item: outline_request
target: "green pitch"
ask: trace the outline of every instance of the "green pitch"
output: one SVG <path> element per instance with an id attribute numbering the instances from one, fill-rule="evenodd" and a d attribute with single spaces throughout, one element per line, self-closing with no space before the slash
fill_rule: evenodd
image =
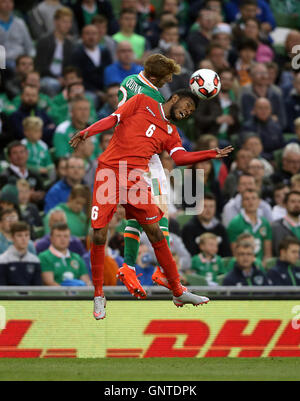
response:
<path id="1" fill-rule="evenodd" d="M 53 381 L 72 380 L 76 381 L 85 380 L 110 381 L 143 381 L 180 381 L 189 380 L 193 381 L 234 380 L 270 380 L 274 381 L 287 380 L 300 380 L 300 358 L 206 358 L 197 359 L 181 358 L 117 359 L 36 359 L 10 359 L 2 358 L 0 362 L 0 380 L 40 380 Z"/>

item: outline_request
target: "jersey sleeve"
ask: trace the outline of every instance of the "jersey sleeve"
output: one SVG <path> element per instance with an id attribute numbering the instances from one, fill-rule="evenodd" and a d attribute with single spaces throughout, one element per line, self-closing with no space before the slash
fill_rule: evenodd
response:
<path id="1" fill-rule="evenodd" d="M 169 140 L 165 143 L 164 148 L 169 154 L 171 157 L 172 155 L 172 154 L 178 150 L 182 150 L 185 151 L 185 148 L 183 147 L 181 139 L 177 130 L 178 129 L 176 129 L 168 139 Z"/>
<path id="2" fill-rule="evenodd" d="M 119 103 L 118 102 L 118 107 L 122 106 L 127 100 L 128 98 L 128 92 L 126 88 L 122 85 L 124 83 L 122 83 L 119 89 L 118 95 L 118 99 Z"/>
<path id="3" fill-rule="evenodd" d="M 144 96 L 145 95 L 137 94 L 131 98 L 123 104 L 117 108 L 115 112 L 110 115 L 115 116 L 116 116 L 118 120 L 119 124 L 122 120 L 135 114 L 135 112 L 141 103 Z"/>

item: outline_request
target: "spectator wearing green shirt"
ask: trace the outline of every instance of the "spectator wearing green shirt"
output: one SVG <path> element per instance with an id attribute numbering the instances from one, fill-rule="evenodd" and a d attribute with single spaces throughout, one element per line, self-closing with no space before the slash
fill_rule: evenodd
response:
<path id="1" fill-rule="evenodd" d="M 256 190 L 252 189 L 246 189 L 242 195 L 242 210 L 238 215 L 231 220 L 227 229 L 233 253 L 234 253 L 236 244 L 237 237 L 241 234 L 246 232 L 251 234 L 255 238 L 256 244 L 255 254 L 257 258 L 264 260 L 273 256 L 271 248 L 272 244 L 272 233 L 270 224 L 264 217 L 260 217 L 258 213 L 258 209 L 260 201 L 260 197 Z"/>
<path id="2" fill-rule="evenodd" d="M 52 118 L 56 125 L 58 125 L 67 120 L 70 119 L 70 104 L 76 97 L 80 96 L 84 97 L 85 88 L 81 80 L 70 84 L 66 89 L 66 98 L 62 97 L 58 103 L 52 103 L 49 113 L 49 116 Z M 90 114 L 88 124 L 93 124 L 97 119 L 95 107 L 93 100 L 89 95 L 86 95 L 86 99 L 90 102 Z"/>
<path id="3" fill-rule="evenodd" d="M 80 280 L 87 285 L 91 285 L 87 270 L 83 259 L 77 254 L 69 251 L 70 237 L 70 230 L 67 224 L 63 223 L 58 223 L 52 226 L 50 238 L 51 244 L 49 249 L 39 254 L 40 264 L 41 262 L 42 278 L 45 285 L 50 286 L 61 286 L 65 280 Z"/>
<path id="4" fill-rule="evenodd" d="M 83 240 L 85 240 L 88 233 L 89 225 L 89 218 L 88 220 L 90 206 L 91 196 L 89 188 L 86 186 L 78 184 L 74 186 L 71 191 L 67 202 L 58 204 L 54 209 L 57 210 L 61 210 L 65 213 L 67 221 L 68 226 L 72 235 L 80 238 Z M 44 221 L 45 231 L 46 235 L 50 231 L 49 226 L 49 218 L 50 214 L 48 213 L 45 217 Z"/>
<path id="5" fill-rule="evenodd" d="M 217 276 L 225 273 L 224 266 L 221 258 L 218 254 L 218 238 L 215 234 L 211 233 L 203 233 L 197 240 L 199 246 L 200 252 L 192 257 L 191 270 L 195 273 L 205 278 L 209 285 L 215 285 L 217 281 Z"/>
<path id="6" fill-rule="evenodd" d="M 25 138 L 20 142 L 25 145 L 28 151 L 28 155 L 27 166 L 33 170 L 37 171 L 40 175 L 53 180 L 55 179 L 55 167 L 50 154 L 47 144 L 41 140 L 43 127 L 43 123 L 42 119 L 38 117 L 33 116 L 31 117 L 26 117 L 23 121 L 23 127 Z"/>
<path id="7" fill-rule="evenodd" d="M 31 71 L 27 73 L 27 75 L 22 79 L 21 83 L 21 87 L 23 88 L 28 85 L 31 86 L 36 87 L 38 90 L 38 98 L 37 107 L 42 110 L 46 112 L 48 112 L 52 104 L 52 100 L 49 96 L 45 94 L 40 92 L 41 83 L 40 82 L 40 73 L 37 71 Z M 19 94 L 13 98 L 12 103 L 16 110 L 20 107 L 21 103 L 21 95 Z"/>
<path id="8" fill-rule="evenodd" d="M 53 139 L 53 143 L 55 151 L 55 158 L 59 159 L 57 158 L 68 156 L 73 153 L 73 148 L 69 145 L 69 141 L 74 134 L 78 131 L 85 129 L 89 124 L 88 122 L 90 118 L 90 103 L 88 99 L 82 96 L 78 96 L 70 102 L 70 114 L 71 118 L 61 123 L 56 129 Z M 98 136 L 94 136 L 93 139 L 95 147 L 95 152 L 93 158 L 97 157 L 99 152 L 98 151 L 99 147 L 98 145 L 99 141 Z"/>
<path id="9" fill-rule="evenodd" d="M 137 62 L 141 59 L 146 49 L 146 41 L 144 37 L 135 33 L 135 29 L 137 22 L 137 14 L 135 10 L 130 8 L 123 8 L 120 14 L 119 23 L 120 27 L 120 31 L 113 35 L 113 39 L 117 42 L 127 41 L 131 43 L 135 56 Z"/>

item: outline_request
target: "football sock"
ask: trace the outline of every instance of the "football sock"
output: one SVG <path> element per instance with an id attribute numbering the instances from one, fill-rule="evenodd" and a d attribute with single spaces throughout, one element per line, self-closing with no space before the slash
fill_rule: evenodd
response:
<path id="1" fill-rule="evenodd" d="M 91 253 L 90 258 L 91 262 L 92 280 L 94 287 L 94 297 L 100 296 L 104 295 L 103 291 L 104 271 L 105 245 L 97 245 L 93 243 L 92 242 L 91 249 Z"/>
<path id="2" fill-rule="evenodd" d="M 170 249 L 170 241 L 169 234 L 168 219 L 166 217 L 162 217 L 160 221 L 159 220 L 159 225 L 163 233 L 165 238 L 167 241 L 169 247 Z M 161 271 L 164 272 L 163 268 L 160 266 L 158 266 Z"/>
<path id="3" fill-rule="evenodd" d="M 152 244 L 155 252 L 156 257 L 160 265 L 163 269 L 169 283 L 171 287 L 174 296 L 178 296 L 182 295 L 182 288 L 179 275 L 175 261 L 168 246 L 167 240 L 165 239 L 160 241 Z"/>
<path id="4" fill-rule="evenodd" d="M 140 236 L 143 230 L 140 224 L 135 220 L 128 220 L 127 225 L 124 232 L 124 261 L 130 268 L 135 269 L 136 260 L 138 255 L 140 240 Z"/>

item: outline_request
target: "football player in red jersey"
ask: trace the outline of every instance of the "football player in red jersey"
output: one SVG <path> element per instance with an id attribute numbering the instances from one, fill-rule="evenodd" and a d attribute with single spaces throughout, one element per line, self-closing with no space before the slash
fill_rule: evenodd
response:
<path id="1" fill-rule="evenodd" d="M 153 154 L 158 154 L 166 149 L 177 165 L 184 165 L 196 163 L 200 161 L 215 158 L 226 157 L 234 149 L 230 146 L 221 150 L 217 148 L 212 150 L 195 152 L 187 152 L 183 147 L 176 127 L 169 120 L 177 121 L 187 118 L 195 111 L 199 98 L 186 90 L 179 90 L 173 94 L 167 102 L 162 104 L 143 94 L 139 94 L 134 96 L 121 106 L 112 114 L 73 136 L 69 143 L 75 148 L 82 141 L 91 136 L 116 126 L 113 136 L 107 149 L 99 157 L 99 162 L 95 177 L 92 213 L 93 240 L 91 250 L 91 260 L 93 284 L 95 288 L 94 301 L 94 316 L 97 320 L 105 318 L 105 308 L 106 302 L 103 289 L 104 251 L 107 233 L 107 227 L 119 203 L 123 204 L 126 211 L 126 217 L 135 219 L 140 223 L 153 246 L 157 260 L 163 269 L 173 295 L 173 302 L 177 307 L 189 303 L 196 305 L 207 303 L 209 299 L 188 292 L 186 288 L 181 285 L 176 265 L 166 241 L 158 223 L 163 214 L 153 200 L 150 187 L 144 176 L 148 169 L 148 163 Z M 146 298 L 146 293 L 138 281 L 135 271 L 124 265 L 118 272 L 118 276 L 126 286 L 129 291 L 138 298 Z M 140 194 L 138 199 L 131 194 Z"/>

